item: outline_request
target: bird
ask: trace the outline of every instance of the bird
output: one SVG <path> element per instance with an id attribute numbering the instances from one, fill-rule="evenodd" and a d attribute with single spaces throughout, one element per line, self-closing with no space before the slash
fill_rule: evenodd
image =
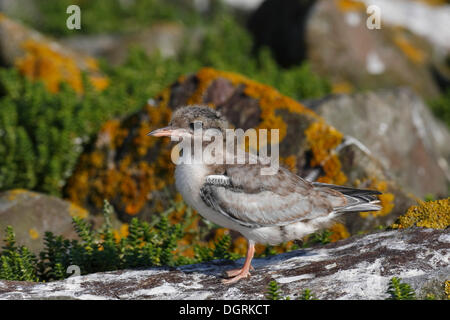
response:
<path id="1" fill-rule="evenodd" d="M 377 196 L 382 193 L 376 190 L 358 189 L 350 187 L 317 182 L 309 182 L 280 165 L 273 175 L 262 175 L 261 170 L 266 164 L 261 161 L 254 163 L 209 163 L 205 161 L 176 163 L 175 174 L 176 187 L 186 203 L 193 208 L 204 218 L 220 226 L 239 232 L 247 241 L 247 251 L 245 261 L 242 268 L 226 271 L 223 283 L 230 284 L 250 276 L 251 264 L 255 251 L 255 243 L 274 245 L 293 240 L 300 239 L 307 235 L 330 226 L 342 215 L 350 212 L 375 211 L 381 210 Z M 175 108 L 168 126 L 151 131 L 148 135 L 156 137 L 188 138 L 195 139 L 196 126 L 201 128 L 204 132 L 209 129 L 217 130 L 224 138 L 231 127 L 227 119 L 218 111 L 202 104 Z M 202 140 L 202 147 L 212 142 Z M 225 149 L 223 156 L 229 151 Z"/>

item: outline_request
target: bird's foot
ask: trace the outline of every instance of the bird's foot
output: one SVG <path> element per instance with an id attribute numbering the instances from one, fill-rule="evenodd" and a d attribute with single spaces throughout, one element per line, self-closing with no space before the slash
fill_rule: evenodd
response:
<path id="1" fill-rule="evenodd" d="M 243 272 L 243 269 L 231 269 L 233 270 L 228 270 L 224 272 L 226 277 L 227 278 L 231 278 L 236 276 L 242 272 Z M 250 266 L 250 270 L 254 270 L 253 266 Z"/>
<path id="2" fill-rule="evenodd" d="M 246 278 L 251 276 L 250 272 L 247 270 L 237 269 L 239 270 L 229 270 L 234 272 L 237 271 L 237 274 L 236 274 L 230 278 L 228 279 L 224 279 L 223 278 L 222 283 L 227 284 L 231 284 L 236 282 L 240 280 L 241 279 Z"/>

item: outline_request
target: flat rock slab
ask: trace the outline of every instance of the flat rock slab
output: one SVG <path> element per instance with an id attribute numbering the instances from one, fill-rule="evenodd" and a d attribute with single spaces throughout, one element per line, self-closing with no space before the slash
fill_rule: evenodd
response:
<path id="1" fill-rule="evenodd" d="M 387 290 L 391 277 L 399 277 L 414 289 L 418 298 L 423 298 L 429 293 L 433 293 L 438 298 L 444 295 L 443 283 L 450 278 L 450 228 L 443 230 L 412 228 L 400 231 L 387 231 L 348 239 L 320 247 L 294 251 L 266 258 L 255 259 L 253 264 L 255 269 L 251 278 L 232 285 L 222 285 L 220 276 L 224 270 L 241 266 L 244 259 L 233 261 L 217 261 L 174 268 L 154 268 L 143 270 L 126 270 L 86 275 L 49 283 L 37 283 L 6 281 L 0 281 L 0 299 L 191 299 L 264 299 L 268 284 L 273 278 L 278 282 L 284 295 L 294 299 L 305 289 L 309 289 L 320 299 L 385 299 L 389 297 Z"/>

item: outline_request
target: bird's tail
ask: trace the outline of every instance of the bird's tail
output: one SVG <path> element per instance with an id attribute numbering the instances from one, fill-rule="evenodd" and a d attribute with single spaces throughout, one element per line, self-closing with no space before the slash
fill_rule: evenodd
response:
<path id="1" fill-rule="evenodd" d="M 359 212 L 372 211 L 378 211 L 383 208 L 379 205 L 380 202 L 376 196 L 382 193 L 376 190 L 359 189 L 348 187 L 329 184 L 323 183 L 314 182 L 313 185 L 317 187 L 324 187 L 332 189 L 341 193 L 344 195 L 348 203 L 344 206 L 334 208 L 335 213 Z"/>

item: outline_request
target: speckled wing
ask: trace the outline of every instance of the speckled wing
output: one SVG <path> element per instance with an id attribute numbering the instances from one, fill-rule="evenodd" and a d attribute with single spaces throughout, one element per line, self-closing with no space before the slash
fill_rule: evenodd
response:
<path id="1" fill-rule="evenodd" d="M 327 215 L 332 212 L 334 207 L 343 206 L 346 202 L 345 197 L 339 192 L 326 188 L 316 188 L 310 183 L 281 167 L 276 175 L 260 175 L 261 165 L 228 165 L 223 174 L 208 176 L 201 190 L 201 199 L 212 209 L 241 225 L 252 228 L 268 226 L 281 226 L 300 221 Z"/>

